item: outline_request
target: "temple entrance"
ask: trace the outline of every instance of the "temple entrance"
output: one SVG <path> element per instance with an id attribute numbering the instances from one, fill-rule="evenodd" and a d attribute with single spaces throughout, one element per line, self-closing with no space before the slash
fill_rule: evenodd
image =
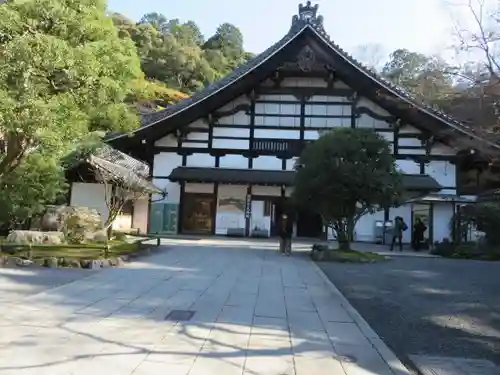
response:
<path id="1" fill-rule="evenodd" d="M 430 214 L 431 216 L 430 207 L 428 204 L 412 204 L 411 228 L 412 232 L 411 233 L 411 242 L 413 246 L 415 244 L 414 231 L 414 226 L 418 218 L 422 221 L 427 228 L 425 232 L 424 231 L 423 241 L 421 245 L 423 249 L 428 249 L 430 244 L 430 230 L 433 230 L 430 227 Z"/>
<path id="2" fill-rule="evenodd" d="M 182 216 L 182 233 L 187 234 L 213 234 L 214 230 L 214 223 L 215 197 L 210 194 L 195 194 L 185 193 L 183 199 L 183 206 L 181 214 Z"/>
<path id="3" fill-rule="evenodd" d="M 318 214 L 306 211 L 299 211 L 297 217 L 297 237 L 314 238 L 321 238 L 323 234 L 323 225 L 321 216 Z"/>

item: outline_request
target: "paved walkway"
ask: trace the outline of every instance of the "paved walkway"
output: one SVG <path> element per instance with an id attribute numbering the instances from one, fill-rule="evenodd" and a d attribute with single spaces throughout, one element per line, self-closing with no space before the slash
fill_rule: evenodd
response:
<path id="1" fill-rule="evenodd" d="M 408 374 L 396 358 L 308 258 L 299 254 L 289 258 L 280 256 L 267 245 L 234 247 L 188 242 L 178 244 L 124 268 L 103 270 L 66 285 L 0 306 L 0 374 L 5 375 L 90 375 L 152 375 L 161 374 L 190 375 L 213 374 L 220 375 L 301 374 L 394 375 Z M 189 310 L 195 313 L 189 321 L 172 321 L 164 319 L 173 310 Z"/>

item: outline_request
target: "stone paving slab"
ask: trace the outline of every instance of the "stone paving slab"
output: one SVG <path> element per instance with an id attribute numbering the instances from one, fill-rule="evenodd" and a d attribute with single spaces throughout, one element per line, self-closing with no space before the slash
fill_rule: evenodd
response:
<path id="1" fill-rule="evenodd" d="M 482 360 L 461 358 L 428 356 L 413 355 L 409 357 L 422 374 L 423 375 L 500 375 L 500 369 L 491 362 L 486 360 Z"/>
<path id="2" fill-rule="evenodd" d="M 305 257 L 280 257 L 273 248 L 258 249 L 247 247 L 209 246 L 178 246 L 118 269 L 108 269 L 72 283 L 25 298 L 8 306 L 0 305 L 0 346 L 0 374 L 123 375 L 162 374 L 195 375 L 208 374 L 283 375 L 287 374 L 390 375 L 408 374 L 368 326 L 359 317 L 342 296 L 324 277 L 317 267 Z M 172 310 L 192 310 L 196 312 L 189 321 L 171 321 L 164 319 Z"/>

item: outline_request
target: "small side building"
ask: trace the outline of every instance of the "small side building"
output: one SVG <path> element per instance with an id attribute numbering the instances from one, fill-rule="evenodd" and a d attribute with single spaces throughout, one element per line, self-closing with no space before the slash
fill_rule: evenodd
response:
<path id="1" fill-rule="evenodd" d="M 148 233 L 148 219 L 151 194 L 162 194 L 162 190 L 155 186 L 149 181 L 150 169 L 148 165 L 113 148 L 105 146 L 77 162 L 66 174 L 67 179 L 70 184 L 70 190 L 68 202 L 70 206 L 94 208 L 101 216 L 104 223 L 108 219 L 109 211 L 108 203 L 117 194 L 115 189 L 123 189 L 130 192 L 131 200 L 127 200 L 121 211 L 111 225 L 114 230 L 144 234 Z"/>
<path id="2" fill-rule="evenodd" d="M 276 234 L 277 220 L 292 189 L 295 162 L 307 143 L 318 139 L 322 133 L 338 127 L 366 128 L 375 130 L 390 142 L 398 167 L 404 174 L 405 187 L 412 197 L 405 204 L 362 217 L 355 229 L 355 240 L 375 242 L 377 223 L 400 215 L 411 227 L 418 216 L 428 224 L 426 238 L 432 242 L 452 237 L 449 224 L 458 206 L 474 200 L 476 182 L 467 177 L 470 170 L 470 159 L 477 157 L 460 140 L 479 142 L 485 147 L 499 148 L 478 138 L 465 126 L 444 113 L 416 100 L 404 90 L 394 85 L 362 65 L 331 40 L 323 26 L 323 17 L 318 14 L 318 7 L 307 2 L 292 19 L 291 27 L 280 40 L 246 64 L 192 96 L 164 110 L 144 116 L 142 126 L 131 135 L 115 135 L 108 140 L 111 145 L 150 164 L 152 182 L 167 192 L 165 197 L 154 196 L 149 211 L 148 232 L 160 234 L 180 234 L 271 236 Z M 321 218 L 313 212 L 301 211 L 298 215 L 294 231 L 297 237 L 318 237 L 325 233 Z M 412 234 L 411 230 L 404 232 L 404 242 L 410 242 Z M 468 189 L 463 183 L 469 181 Z"/>

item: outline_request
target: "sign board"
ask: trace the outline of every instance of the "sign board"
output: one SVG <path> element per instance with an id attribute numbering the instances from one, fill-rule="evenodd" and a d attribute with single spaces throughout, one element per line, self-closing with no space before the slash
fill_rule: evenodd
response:
<path id="1" fill-rule="evenodd" d="M 246 195 L 245 206 L 245 218 L 247 219 L 251 217 L 251 195 L 249 194 Z"/>

